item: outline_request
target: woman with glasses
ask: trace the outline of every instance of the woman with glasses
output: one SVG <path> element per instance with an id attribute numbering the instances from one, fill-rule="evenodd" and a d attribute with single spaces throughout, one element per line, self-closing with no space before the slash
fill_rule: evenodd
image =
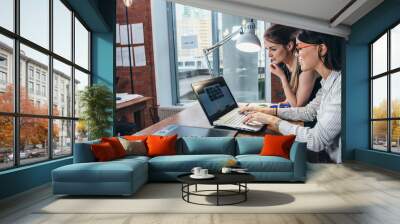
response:
<path id="1" fill-rule="evenodd" d="M 269 128 L 273 129 L 285 135 L 296 135 L 296 141 L 306 143 L 308 150 L 317 154 L 317 161 L 310 162 L 330 162 L 341 163 L 341 157 L 340 135 L 341 129 L 341 73 L 340 52 L 341 46 L 339 41 L 334 37 L 315 32 L 302 30 L 297 36 L 296 45 L 299 61 L 302 71 L 315 71 L 322 77 L 321 84 L 321 88 L 317 93 L 316 97 L 304 107 L 282 108 L 258 108 L 255 110 L 249 107 L 240 108 L 242 112 L 248 112 L 245 123 L 251 124 L 255 121 L 269 125 Z M 313 127 L 306 127 L 290 123 L 284 119 L 290 120 L 305 121 L 317 121 Z"/>
<path id="2" fill-rule="evenodd" d="M 268 55 L 271 61 L 270 68 L 271 73 L 278 77 L 280 79 L 286 99 L 280 103 L 288 104 L 293 107 L 305 106 L 310 100 L 314 98 L 316 93 L 320 87 L 319 80 L 319 75 L 314 71 L 302 71 L 299 65 L 297 57 L 295 53 L 296 41 L 295 35 L 298 30 L 296 28 L 275 24 L 267 29 L 264 35 L 264 45 L 268 52 Z"/>

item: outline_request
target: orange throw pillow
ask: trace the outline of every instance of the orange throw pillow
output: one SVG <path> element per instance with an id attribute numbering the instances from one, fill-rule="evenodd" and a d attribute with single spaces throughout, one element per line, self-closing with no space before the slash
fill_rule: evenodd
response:
<path id="1" fill-rule="evenodd" d="M 123 145 L 122 145 L 117 137 L 103 137 L 101 140 L 101 142 L 107 142 L 111 145 L 114 150 L 115 154 L 116 154 L 117 158 L 125 157 L 126 155 L 126 151 L 123 147 Z"/>
<path id="2" fill-rule="evenodd" d="M 146 141 L 146 140 L 148 136 L 138 136 L 132 135 L 129 135 L 125 136 L 121 136 L 127 140 L 132 141 L 138 141 L 138 140 L 142 141 Z"/>
<path id="3" fill-rule="evenodd" d="M 176 155 L 176 147 L 177 135 L 169 136 L 158 136 L 152 135 L 147 137 L 148 156 L 155 157 L 155 156 L 168 155 Z"/>
<path id="4" fill-rule="evenodd" d="M 260 155 L 265 156 L 279 156 L 288 159 L 290 158 L 290 150 L 292 145 L 295 140 L 296 135 L 281 136 L 283 135 L 265 135 L 264 138 L 264 142 L 263 147 L 260 153 Z"/>
<path id="5" fill-rule="evenodd" d="M 105 143 L 93 144 L 91 145 L 91 149 L 97 161 L 103 162 L 104 161 L 109 161 L 117 158 L 117 157 L 113 148 L 111 144 L 107 142 L 103 142 Z"/>

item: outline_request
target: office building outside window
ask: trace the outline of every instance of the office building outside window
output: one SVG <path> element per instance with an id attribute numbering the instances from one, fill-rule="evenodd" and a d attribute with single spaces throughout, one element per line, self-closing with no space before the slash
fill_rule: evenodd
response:
<path id="1" fill-rule="evenodd" d="M 370 44 L 371 66 L 371 74 L 370 79 L 371 85 L 371 114 L 370 119 L 371 129 L 371 149 L 395 153 L 400 153 L 400 93 L 398 89 L 400 82 L 400 24 L 395 25 L 397 26 L 392 27 L 380 36 Z"/>
<path id="2" fill-rule="evenodd" d="M 32 81 L 29 81 L 28 84 L 28 93 L 30 94 L 34 94 L 34 85 Z"/>
<path id="3" fill-rule="evenodd" d="M 239 28 L 248 18 L 239 17 L 184 5 L 171 3 L 173 14 L 169 15 L 173 20 L 176 31 L 173 38 L 176 42 L 175 49 L 176 59 L 175 63 L 176 67 L 176 101 L 183 104 L 192 102 L 196 99 L 191 87 L 191 83 L 212 78 L 209 72 L 203 53 L 203 49 L 208 48 Z M 235 48 L 235 40 L 233 39 L 214 51 L 214 52 L 208 56 L 214 73 L 222 75 L 225 79 L 233 94 L 238 101 L 245 102 L 265 101 L 265 50 L 263 49 L 257 53 L 247 53 L 241 52 Z M 262 41 L 265 26 L 263 21 L 256 21 L 257 29 L 257 35 Z"/>
<path id="4" fill-rule="evenodd" d="M 51 0 L 54 7 L 50 7 L 49 0 L 20 0 L 20 13 L 14 14 L 14 1 L 2 0 L 0 11 L 0 26 L 12 32 L 0 32 L 0 122 L 3 126 L 0 130 L 0 170 L 6 169 L 72 155 L 75 131 L 74 126 L 79 117 L 73 114 L 73 103 L 79 101 L 78 93 L 69 87 L 78 84 L 82 82 L 74 77 L 74 73 L 81 72 L 89 78 L 91 74 L 89 69 L 90 33 L 86 27 L 64 3 L 60 0 Z M 70 54 L 77 50 L 72 49 L 72 41 L 79 42 L 79 47 L 87 47 L 79 50 L 84 63 L 78 64 L 72 58 Z M 14 73 L 15 64 L 19 66 L 17 75 L 20 88 L 15 88 Z M 11 10 L 7 15 L 15 16 L 19 15 L 22 17 L 3 20 L 3 10 Z M 83 33 L 87 38 L 77 35 L 73 36 L 73 23 L 78 24 L 79 33 Z M 19 29 L 21 33 L 15 33 L 12 25 L 14 20 L 20 20 Z M 19 44 L 18 61 L 14 61 L 15 44 Z M 55 48 L 51 49 L 49 35 L 51 31 Z M 19 91 L 18 98 L 14 99 L 15 90 Z M 14 111 L 14 105 L 18 105 L 19 112 Z M 81 134 L 81 140 L 88 137 Z M 49 24 L 53 24 L 53 27 L 49 29 Z M 14 129 L 18 129 L 18 136 Z M 88 81 L 85 86 L 91 85 Z M 85 130 L 85 125 L 80 129 Z M 49 15 L 54 15 L 51 19 Z M 52 77 L 53 82 L 49 82 Z"/>

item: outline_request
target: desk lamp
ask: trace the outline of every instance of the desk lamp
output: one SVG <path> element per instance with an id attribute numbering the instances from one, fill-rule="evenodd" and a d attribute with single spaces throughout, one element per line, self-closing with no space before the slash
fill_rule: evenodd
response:
<path id="1" fill-rule="evenodd" d="M 236 41 L 236 48 L 241 51 L 250 53 L 259 51 L 261 48 L 261 44 L 259 39 L 255 34 L 255 30 L 256 26 L 252 18 L 250 21 L 246 23 L 245 27 L 241 26 L 237 31 L 233 32 L 220 41 L 216 43 L 212 46 L 203 50 L 203 53 L 206 60 L 208 69 L 211 75 L 214 76 L 219 76 L 219 74 L 214 74 L 208 56 L 210 54 L 215 50 L 222 46 L 238 34 L 239 34 L 239 36 Z"/>

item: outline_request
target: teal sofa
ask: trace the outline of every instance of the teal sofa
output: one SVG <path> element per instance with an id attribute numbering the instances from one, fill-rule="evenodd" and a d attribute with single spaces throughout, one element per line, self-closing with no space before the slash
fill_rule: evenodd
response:
<path id="1" fill-rule="evenodd" d="M 306 178 L 306 151 L 305 144 L 296 142 L 292 146 L 289 159 L 272 156 L 262 156 L 258 155 L 263 145 L 263 137 L 183 137 L 177 141 L 177 155 L 151 157 L 141 156 L 129 156 L 121 159 L 105 162 L 96 162 L 89 145 L 99 142 L 95 141 L 75 144 L 74 163 L 52 170 L 52 185 L 54 194 L 81 195 L 132 195 L 143 185 L 149 181 L 155 182 L 168 181 L 176 181 L 176 177 L 181 174 L 190 172 L 193 167 L 199 166 L 208 169 L 212 172 L 217 172 L 230 160 L 236 160 L 241 167 L 246 169 L 256 177 L 256 181 L 263 182 L 304 182 Z"/>

